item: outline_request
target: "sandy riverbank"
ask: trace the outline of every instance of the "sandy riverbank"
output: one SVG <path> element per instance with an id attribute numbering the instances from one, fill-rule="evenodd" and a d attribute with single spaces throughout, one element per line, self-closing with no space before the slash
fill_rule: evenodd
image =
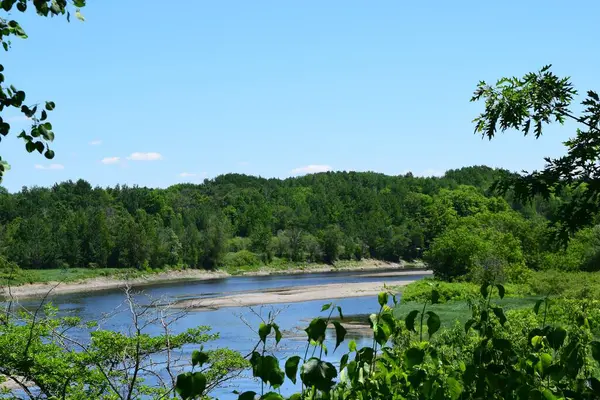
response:
<path id="1" fill-rule="evenodd" d="M 384 285 L 397 287 L 407 285 L 415 281 L 417 275 L 430 274 L 430 271 L 398 271 L 386 273 L 385 277 L 393 278 L 400 276 L 415 276 L 415 279 L 399 281 L 393 279 L 374 282 L 346 283 L 337 283 L 321 285 L 288 287 L 246 292 L 242 292 L 220 297 L 203 299 L 187 300 L 176 303 L 176 307 L 196 309 L 200 311 L 205 310 L 212 310 L 227 307 L 235 307 L 252 306 L 264 304 L 271 304 L 301 302 L 317 300 L 323 300 L 370 296 L 375 296 L 384 289 Z"/>
<path id="2" fill-rule="evenodd" d="M 11 287 L 10 291 L 5 287 L 0 287 L 0 297 L 6 298 L 11 296 L 16 299 L 27 298 L 39 298 L 45 296 L 50 290 L 52 295 L 69 294 L 73 293 L 90 292 L 123 288 L 127 286 L 140 287 L 172 282 L 191 281 L 197 281 L 227 278 L 233 275 L 224 271 L 188 270 L 183 271 L 167 271 L 129 279 L 106 277 L 100 277 L 74 282 L 59 282 L 37 283 Z M 367 260 L 351 265 L 338 267 L 323 265 L 310 265 L 305 268 L 273 269 L 266 267 L 260 270 L 239 273 L 234 276 L 255 276 L 321 273 L 340 271 L 378 271 L 385 274 L 389 271 L 409 272 L 403 265 L 373 260 Z"/>

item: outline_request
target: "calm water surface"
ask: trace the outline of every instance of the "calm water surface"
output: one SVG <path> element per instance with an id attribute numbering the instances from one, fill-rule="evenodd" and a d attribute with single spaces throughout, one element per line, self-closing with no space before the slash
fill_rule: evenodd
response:
<path id="1" fill-rule="evenodd" d="M 314 274 L 250 277 L 234 277 L 204 281 L 185 282 L 164 284 L 146 287 L 135 296 L 140 303 L 146 303 L 153 299 L 168 302 L 177 300 L 220 296 L 242 291 L 258 291 L 271 288 L 328 284 L 385 281 L 391 283 L 423 278 L 425 275 L 401 276 L 371 276 L 372 272 L 334 272 Z M 247 320 L 253 327 L 257 327 L 261 320 L 248 308 L 233 307 L 207 311 L 193 311 L 175 324 L 174 329 L 177 333 L 200 325 L 209 325 L 214 333 L 219 333 L 219 339 L 209 343 L 204 347 L 209 348 L 228 347 L 246 354 L 252 350 L 257 340 L 257 336 L 241 319 Z M 101 324 L 103 329 L 126 331 L 130 325 L 130 317 L 123 304 L 124 296 L 121 290 L 108 291 L 55 296 L 51 298 L 52 303 L 59 307 L 60 313 L 79 316 L 83 321 L 98 321 L 108 314 L 115 314 Z M 320 315 L 321 306 L 330 301 L 324 300 L 297 303 L 265 305 L 253 309 L 266 316 L 269 311 L 281 311 L 277 318 L 277 323 L 284 332 L 284 337 L 274 355 L 281 360 L 296 354 L 303 355 L 306 347 L 305 334 L 300 330 L 305 328 L 309 320 Z M 337 305 L 341 306 L 345 315 L 368 314 L 378 311 L 379 306 L 375 297 L 359 297 L 334 300 Z M 233 385 L 212 392 L 213 396 L 223 399 L 236 398 L 232 390 L 259 390 L 261 386 L 246 373 L 241 379 L 237 379 Z M 334 354 L 332 338 L 328 337 L 326 344 L 330 351 L 327 360 L 336 363 L 347 348 L 345 342 Z M 356 337 L 358 346 L 371 345 L 371 339 Z M 282 393 L 291 393 L 295 388 L 286 380 Z M 20 303 L 27 307 L 34 307 L 39 301 L 30 300 Z M 183 350 L 189 355 L 196 346 L 189 346 Z M 148 333 L 161 334 L 157 327 L 150 329 Z M 80 337 L 85 340 L 86 332 L 79 332 Z"/>

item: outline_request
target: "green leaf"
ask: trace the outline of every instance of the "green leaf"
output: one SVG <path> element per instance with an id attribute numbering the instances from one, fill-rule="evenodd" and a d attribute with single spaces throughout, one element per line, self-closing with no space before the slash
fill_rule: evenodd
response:
<path id="1" fill-rule="evenodd" d="M 471 328 L 476 322 L 477 321 L 473 319 L 469 319 L 465 324 L 465 333 L 469 333 L 468 332 Z"/>
<path id="2" fill-rule="evenodd" d="M 416 318 L 419 313 L 419 311 L 418 310 L 414 310 L 409 313 L 405 319 L 405 324 L 407 329 L 410 331 L 416 332 L 414 323 Z"/>
<path id="3" fill-rule="evenodd" d="M 253 391 L 246 391 L 238 396 L 238 400 L 254 400 L 257 393 Z"/>
<path id="4" fill-rule="evenodd" d="M 559 398 L 554 395 L 549 389 L 544 389 L 542 393 L 544 399 L 547 400 L 558 400 Z"/>
<path id="5" fill-rule="evenodd" d="M 279 393 L 273 392 L 269 392 L 260 397 L 261 400 L 284 400 L 284 399 Z"/>
<path id="6" fill-rule="evenodd" d="M 348 362 L 349 356 L 350 355 L 346 353 L 341 357 L 340 364 L 340 371 L 344 369 L 346 366 Z"/>
<path id="7" fill-rule="evenodd" d="M 201 372 L 197 372 L 193 373 L 190 372 L 179 375 L 177 378 L 175 388 L 176 392 L 181 396 L 183 400 L 192 399 L 201 396 L 205 390 L 207 381 L 205 376 Z"/>
<path id="8" fill-rule="evenodd" d="M 555 327 L 552 331 L 547 337 L 550 345 L 553 349 L 558 350 L 563 345 L 567 335 L 567 331 L 564 328 L 560 327 Z"/>
<path id="9" fill-rule="evenodd" d="M 53 159 L 55 155 L 54 151 L 48 149 L 45 153 L 44 156 L 48 159 Z"/>
<path id="10" fill-rule="evenodd" d="M 418 348 L 412 347 L 405 352 L 404 357 L 406 363 L 408 368 L 411 368 L 417 365 L 420 365 L 424 360 L 425 354 L 424 350 Z"/>
<path id="11" fill-rule="evenodd" d="M 285 377 L 285 373 L 280 369 L 278 360 L 273 356 L 268 355 L 266 356 L 262 356 L 254 351 L 251 360 L 253 367 L 253 376 L 260 378 L 264 382 L 269 384 L 275 388 L 277 388 L 283 384 Z"/>
<path id="12" fill-rule="evenodd" d="M 505 350 L 510 350 L 512 346 L 511 342 L 509 340 L 501 338 L 493 338 L 492 340 L 492 344 L 495 349 L 504 351 Z"/>
<path id="13" fill-rule="evenodd" d="M 455 400 L 459 399 L 463 391 L 463 387 L 460 382 L 455 379 L 451 377 L 449 377 L 446 381 L 448 386 L 450 397 L 451 400 Z"/>
<path id="14" fill-rule="evenodd" d="M 299 356 L 292 356 L 286 361 L 285 366 L 285 373 L 289 380 L 290 379 L 296 385 L 298 367 L 301 359 Z"/>
<path id="15" fill-rule="evenodd" d="M 502 308 L 500 307 L 493 307 L 492 310 L 498 319 L 501 325 L 503 326 L 507 321 L 507 319 Z"/>
<path id="16" fill-rule="evenodd" d="M 337 309 L 341 320 L 345 319 L 344 318 L 342 311 L 342 310 L 341 306 L 337 306 Z"/>
<path id="17" fill-rule="evenodd" d="M 324 304 L 322 307 L 321 312 L 328 310 L 332 305 L 332 303 L 327 303 L 329 304 Z"/>
<path id="18" fill-rule="evenodd" d="M 438 290 L 434 289 L 431 294 L 431 304 L 438 304 L 439 302 L 440 295 Z"/>
<path id="19" fill-rule="evenodd" d="M 311 321 L 309 325 L 305 330 L 308 336 L 309 341 L 313 340 L 320 343 L 325 339 L 325 334 L 327 325 L 324 319 L 320 318 L 316 318 Z"/>
<path id="20" fill-rule="evenodd" d="M 46 110 L 51 111 L 55 109 L 55 103 L 51 101 L 47 102 L 46 102 L 45 106 Z"/>
<path id="21" fill-rule="evenodd" d="M 502 300 L 503 299 L 505 295 L 505 288 L 504 286 L 500 284 L 496 284 L 497 290 L 498 288 L 499 296 Z"/>
<path id="22" fill-rule="evenodd" d="M 77 18 L 78 19 L 83 22 L 85 21 L 85 17 L 83 16 L 79 10 L 76 10 L 75 14 Z"/>
<path id="23" fill-rule="evenodd" d="M 303 383 L 308 387 L 314 387 L 322 391 L 329 391 L 334 384 L 333 379 L 337 377 L 337 372 L 333 364 L 318 359 L 313 357 L 304 364 L 302 366 L 300 375 Z"/>
<path id="24" fill-rule="evenodd" d="M 428 311 L 426 314 L 428 315 L 427 323 L 428 329 L 428 333 L 430 337 L 440 329 L 441 323 L 440 319 L 438 315 L 432 311 Z"/>
<path id="25" fill-rule="evenodd" d="M 350 352 L 355 352 L 357 348 L 357 344 L 356 344 L 355 340 L 351 340 L 348 345 L 348 346 Z"/>
<path id="26" fill-rule="evenodd" d="M 41 154 L 44 152 L 45 148 L 45 146 L 43 142 L 39 141 L 37 142 L 35 142 L 35 147 L 37 151 Z"/>
<path id="27" fill-rule="evenodd" d="M 591 348 L 592 356 L 596 361 L 600 363 L 600 342 L 598 341 L 592 341 L 590 344 Z"/>
<path id="28" fill-rule="evenodd" d="M 36 150 L 36 146 L 34 142 L 31 141 L 27 141 L 26 144 L 26 151 L 30 153 Z"/>
<path id="29" fill-rule="evenodd" d="M 388 293 L 386 292 L 380 292 L 378 296 L 378 301 L 380 306 L 382 307 L 388 303 Z"/>
<path id="30" fill-rule="evenodd" d="M 275 335 L 276 345 L 277 343 L 278 345 L 282 338 L 282 334 L 278 325 L 274 323 L 272 324 L 273 330 L 275 331 Z"/>
<path id="31" fill-rule="evenodd" d="M 334 351 L 335 351 L 344 340 L 347 333 L 347 330 L 342 326 L 340 322 L 336 321 L 332 321 L 333 324 L 335 328 L 336 336 L 336 345 Z"/>
<path id="32" fill-rule="evenodd" d="M 487 298 L 489 293 L 488 290 L 488 285 L 489 284 L 485 283 L 480 287 L 480 292 L 483 297 L 483 298 Z"/>
<path id="33" fill-rule="evenodd" d="M 271 333 L 272 325 L 270 324 L 266 324 L 261 322 L 258 331 L 260 339 L 263 343 L 266 343 L 267 336 Z"/>
<path id="34" fill-rule="evenodd" d="M 541 305 L 544 301 L 544 299 L 538 299 L 535 304 L 533 309 L 535 314 L 539 314 L 539 310 Z"/>
<path id="35" fill-rule="evenodd" d="M 194 350 L 192 354 L 192 365 L 195 367 L 197 364 L 200 368 L 201 367 L 207 362 L 208 362 L 209 358 L 208 354 L 202 351 Z"/>

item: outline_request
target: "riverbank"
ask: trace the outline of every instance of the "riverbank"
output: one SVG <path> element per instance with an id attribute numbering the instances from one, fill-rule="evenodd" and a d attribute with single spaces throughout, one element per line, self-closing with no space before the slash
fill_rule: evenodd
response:
<path id="1" fill-rule="evenodd" d="M 0 296 L 6 298 L 36 298 L 43 297 L 51 291 L 51 295 L 55 295 L 118 289 L 128 286 L 135 287 L 141 287 L 172 282 L 209 280 L 227 278 L 233 276 L 255 276 L 324 273 L 340 271 L 371 271 L 375 272 L 392 271 L 404 271 L 415 270 L 421 272 L 426 270 L 422 268 L 414 268 L 414 264 L 401 264 L 384 262 L 376 260 L 365 260 L 360 262 L 340 263 L 335 266 L 315 264 L 308 264 L 303 266 L 285 269 L 264 267 L 246 271 L 240 271 L 174 270 L 148 273 L 144 274 L 138 272 L 131 276 L 121 273 L 110 276 L 101 276 L 77 280 L 67 274 L 64 278 L 56 272 L 56 280 L 37 283 L 30 283 L 17 286 L 0 288 Z"/>
<path id="2" fill-rule="evenodd" d="M 418 279 L 423 275 L 429 275 L 431 271 L 397 271 L 393 272 L 368 274 L 372 276 L 391 279 L 374 282 L 342 283 L 336 283 L 321 285 L 287 287 L 253 291 L 238 292 L 234 294 L 212 298 L 185 300 L 175 303 L 174 307 L 193 309 L 200 311 L 209 311 L 229 307 L 242 307 L 269 304 L 292 303 L 319 300 L 327 300 L 356 297 L 368 297 L 375 296 L 383 290 L 388 290 L 392 287 L 396 288 L 408 285 Z M 397 277 L 405 277 L 415 276 L 415 279 L 398 280 Z"/>

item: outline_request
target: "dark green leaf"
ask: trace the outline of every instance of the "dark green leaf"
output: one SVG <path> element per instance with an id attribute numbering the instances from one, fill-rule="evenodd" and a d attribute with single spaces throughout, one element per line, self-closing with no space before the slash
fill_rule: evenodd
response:
<path id="1" fill-rule="evenodd" d="M 50 150 L 47 150 L 44 155 L 47 159 L 53 159 L 55 155 L 54 151 Z"/>
<path id="2" fill-rule="evenodd" d="M 253 391 L 247 391 L 239 395 L 238 400 L 254 400 L 257 393 Z"/>
<path id="3" fill-rule="evenodd" d="M 497 350 L 510 350 L 512 346 L 510 341 L 506 339 L 498 338 L 494 338 L 493 337 L 492 342 L 493 347 Z"/>
<path id="4" fill-rule="evenodd" d="M 314 357 L 310 359 L 302 366 L 300 375 L 303 383 L 308 387 L 315 387 L 319 390 L 324 391 L 329 391 L 334 384 L 333 379 L 337 377 L 337 372 L 333 364 L 318 359 Z"/>
<path id="5" fill-rule="evenodd" d="M 342 371 L 344 369 L 348 362 L 349 356 L 350 355 L 346 353 L 341 357 L 340 364 L 340 371 Z"/>
<path id="6" fill-rule="evenodd" d="M 434 289 L 431 294 L 431 304 L 435 304 L 439 303 L 439 301 L 440 295 L 438 290 Z"/>
<path id="7" fill-rule="evenodd" d="M 414 310 L 409 313 L 405 319 L 405 324 L 407 329 L 414 332 L 416 331 L 415 328 L 414 323 L 416 318 L 419 313 L 419 311 L 418 310 Z"/>
<path id="8" fill-rule="evenodd" d="M 208 354 L 202 351 L 194 350 L 192 354 L 192 362 L 193 366 L 199 365 L 197 366 L 201 367 L 207 362 L 208 362 L 209 358 Z"/>
<path id="9" fill-rule="evenodd" d="M 37 149 L 34 142 L 30 141 L 29 141 L 27 142 L 26 143 L 26 151 L 30 153 Z"/>
<path id="10" fill-rule="evenodd" d="M 285 366 L 285 373 L 288 378 L 289 379 L 295 384 L 296 384 L 296 380 L 299 363 L 301 359 L 299 356 L 292 356 L 286 361 Z"/>
<path id="11" fill-rule="evenodd" d="M 274 323 L 272 325 L 273 329 L 275 332 L 275 336 L 276 344 L 277 344 L 281 341 L 282 337 L 282 334 L 278 325 Z"/>
<path id="12" fill-rule="evenodd" d="M 600 362 L 600 342 L 598 341 L 592 341 L 590 344 L 593 358 L 598 362 Z"/>
<path id="13" fill-rule="evenodd" d="M 328 310 L 332 305 L 332 303 L 327 303 L 329 304 L 324 304 L 322 307 L 321 312 Z"/>
<path id="14" fill-rule="evenodd" d="M 537 300 L 533 309 L 535 314 L 539 314 L 539 310 L 541 305 L 544 301 L 544 299 L 540 299 L 538 300 Z"/>
<path id="15" fill-rule="evenodd" d="M 432 311 L 428 311 L 427 313 L 428 317 L 427 322 L 428 329 L 428 333 L 430 337 L 440 329 L 441 323 L 440 319 L 438 315 Z"/>
<path id="16" fill-rule="evenodd" d="M 347 333 L 347 330 L 337 321 L 332 321 L 333 324 L 335 328 L 336 336 L 336 345 L 334 351 L 335 351 L 344 340 Z"/>
<path id="17" fill-rule="evenodd" d="M 47 102 L 46 102 L 45 106 L 46 110 L 51 111 L 55 109 L 55 103 L 51 101 Z"/>
<path id="18" fill-rule="evenodd" d="M 344 317 L 342 311 L 342 310 L 341 306 L 337 306 L 337 309 L 341 320 L 342 319 L 343 321 Z"/>
<path id="19" fill-rule="evenodd" d="M 419 365 L 423 362 L 425 355 L 425 354 L 424 350 L 413 347 L 407 350 L 404 355 L 404 358 L 408 368 L 411 368 L 417 365 Z"/>
<path id="20" fill-rule="evenodd" d="M 496 286 L 498 290 L 500 299 L 503 299 L 505 295 L 505 287 L 503 285 L 499 284 L 496 285 Z"/>
<path id="21" fill-rule="evenodd" d="M 471 328 L 476 322 L 474 319 L 469 319 L 465 324 L 465 333 L 469 333 L 468 332 Z"/>
<path id="22" fill-rule="evenodd" d="M 504 325 L 507 321 L 507 319 L 502 308 L 500 307 L 493 307 L 492 310 L 498 319 L 501 325 Z"/>
<path id="23" fill-rule="evenodd" d="M 201 396 L 205 390 L 207 381 L 205 376 L 201 372 L 197 372 L 193 373 L 187 372 L 189 373 L 182 374 L 177 377 L 175 389 L 176 391 L 184 400 L 191 399 Z"/>
<path id="24" fill-rule="evenodd" d="M 486 283 L 484 283 L 480 288 L 480 292 L 483 297 L 483 298 L 487 298 L 489 293 L 488 290 L 488 286 L 490 286 Z"/>
<path id="25" fill-rule="evenodd" d="M 560 327 L 555 327 L 552 331 L 547 337 L 550 345 L 553 349 L 558 350 L 563 345 L 567 335 L 567 331 L 564 328 Z"/>
<path id="26" fill-rule="evenodd" d="M 260 339 L 263 343 L 266 343 L 267 336 L 271 333 L 272 325 L 270 324 L 261 323 L 258 331 Z"/>
<path id="27" fill-rule="evenodd" d="M 325 337 L 326 327 L 327 326 L 325 320 L 321 318 L 316 318 L 311 321 L 309 325 L 305 330 L 308 336 L 309 341 L 314 340 L 312 341 L 322 343 Z"/>

